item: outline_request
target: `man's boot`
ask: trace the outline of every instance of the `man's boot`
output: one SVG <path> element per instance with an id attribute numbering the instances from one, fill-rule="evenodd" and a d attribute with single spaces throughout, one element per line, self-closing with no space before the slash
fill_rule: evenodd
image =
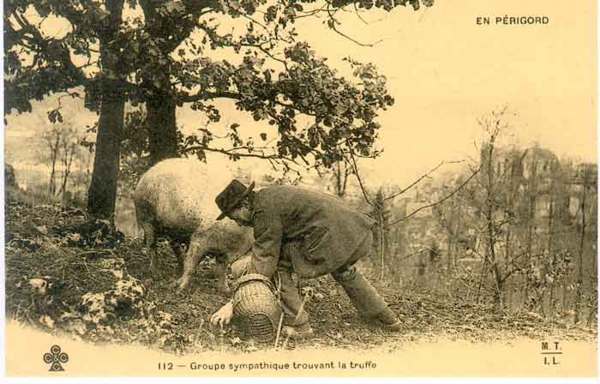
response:
<path id="1" fill-rule="evenodd" d="M 396 316 L 390 308 L 387 308 L 372 318 L 372 322 L 377 325 L 387 330 L 396 332 L 401 330 L 402 324 L 400 320 Z"/>
<path id="2" fill-rule="evenodd" d="M 292 326 L 283 326 L 281 331 L 281 335 L 296 339 L 304 339 L 309 338 L 313 336 L 313 331 L 309 323 L 304 323 L 304 324 Z"/>

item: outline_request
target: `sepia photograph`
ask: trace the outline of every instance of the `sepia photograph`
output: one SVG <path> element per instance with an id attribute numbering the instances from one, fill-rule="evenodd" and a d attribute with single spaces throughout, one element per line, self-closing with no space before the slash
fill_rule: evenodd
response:
<path id="1" fill-rule="evenodd" d="M 477 378 L 591 379 L 598 378 L 597 147 L 597 3 L 588 0 L 578 3 L 505 0 L 447 2 L 433 0 L 3 0 L 4 81 L 4 247 L 4 378 L 216 377 Z"/>

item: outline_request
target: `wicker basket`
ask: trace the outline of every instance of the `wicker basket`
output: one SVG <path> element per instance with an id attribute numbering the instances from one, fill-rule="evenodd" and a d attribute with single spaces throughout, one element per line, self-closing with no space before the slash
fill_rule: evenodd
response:
<path id="1" fill-rule="evenodd" d="M 234 315 L 244 334 L 255 339 L 257 342 L 270 342 L 274 340 L 282 313 L 280 305 L 273 286 L 269 279 L 259 274 L 247 274 L 238 279 L 233 299 L 233 305 Z"/>

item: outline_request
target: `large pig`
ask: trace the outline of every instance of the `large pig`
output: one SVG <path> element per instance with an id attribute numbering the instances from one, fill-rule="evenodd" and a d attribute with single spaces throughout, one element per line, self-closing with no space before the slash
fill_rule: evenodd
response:
<path id="1" fill-rule="evenodd" d="M 151 250 L 151 268 L 155 271 L 157 267 L 155 244 L 158 237 L 168 237 L 178 261 L 178 275 L 182 274 L 174 283 L 180 291 L 188 286 L 194 269 L 203 256 L 210 254 L 215 256 L 217 261 L 217 272 L 220 289 L 225 289 L 225 270 L 227 261 L 236 259 L 250 250 L 253 238 L 251 229 L 241 227 L 231 220 L 215 221 L 220 212 L 214 201 L 215 197 L 227 184 L 233 176 L 228 170 L 209 166 L 197 160 L 187 159 L 167 159 L 156 164 L 141 177 L 134 192 L 134 199 L 138 225 L 143 229 L 145 243 Z"/>

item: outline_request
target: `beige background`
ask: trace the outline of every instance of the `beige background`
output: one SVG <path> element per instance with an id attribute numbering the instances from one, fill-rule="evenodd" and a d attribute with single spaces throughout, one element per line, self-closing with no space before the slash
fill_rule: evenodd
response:
<path id="1" fill-rule="evenodd" d="M 306 349 L 295 351 L 282 351 L 266 350 L 250 353 L 229 354 L 213 352 L 191 355 L 177 356 L 139 346 L 98 346 L 62 337 L 57 337 L 11 322 L 7 325 L 6 354 L 7 374 L 11 376 L 44 376 L 53 377 L 68 376 L 147 376 L 168 377 L 172 376 L 215 377 L 297 376 L 348 377 L 515 377 L 586 377 L 597 376 L 597 347 L 595 342 L 572 341 L 559 339 L 563 348 L 559 366 L 545 366 L 540 351 L 540 340 L 521 338 L 508 342 L 480 343 L 476 344 L 466 341 L 454 341 L 448 338 L 412 343 L 390 352 L 383 347 L 370 350 Z M 375 369 L 345 369 L 293 370 L 283 371 L 265 370 L 245 371 L 236 374 L 229 370 L 215 372 L 207 370 L 192 370 L 188 369 L 190 362 L 207 363 L 258 363 L 265 361 L 276 363 L 294 362 L 303 363 L 329 362 L 336 361 L 363 363 L 370 361 L 376 364 Z M 41 359 L 53 344 L 58 344 L 69 356 L 69 361 L 64 365 L 65 373 L 48 372 L 48 367 Z M 186 368 L 176 368 L 172 371 L 158 371 L 158 362 L 169 362 L 186 365 Z M 556 340 L 550 336 L 547 341 Z M 392 334 L 389 341 L 394 342 Z"/>
<path id="2" fill-rule="evenodd" d="M 416 14 L 403 10 L 382 15 L 380 21 L 366 25 L 350 15 L 346 18 L 353 23 L 343 30 L 366 42 L 384 40 L 373 48 L 361 48 L 338 36 L 314 28 L 305 30 L 316 50 L 332 57 L 351 55 L 357 59 L 376 63 L 389 80 L 390 91 L 396 100 L 396 105 L 380 116 L 383 127 L 381 137 L 385 152 L 375 167 L 383 172 L 399 168 L 411 176 L 442 161 L 476 154 L 472 141 L 480 136 L 476 118 L 492 109 L 506 104 L 518 115 L 513 119 L 514 133 L 525 146 L 535 141 L 559 154 L 566 154 L 590 161 L 596 161 L 596 58 L 595 2 L 590 0 L 576 3 L 536 0 L 521 1 L 517 0 L 464 0 L 460 1 L 437 1 L 434 6 Z M 551 19 L 549 25 L 476 25 L 476 16 L 505 16 L 546 16 Z"/>
<path id="3" fill-rule="evenodd" d="M 492 109 L 507 104 L 517 115 L 512 123 L 518 140 L 526 144 L 536 141 L 555 152 L 590 161 L 596 161 L 596 2 L 588 0 L 578 2 L 534 0 L 479 0 L 447 1 L 438 0 L 434 7 L 415 13 L 402 7 L 390 13 L 373 12 L 363 15 L 369 22 L 368 26 L 350 13 L 342 18 L 344 32 L 363 42 L 383 41 L 372 48 L 363 48 L 329 31 L 319 22 L 298 24 L 300 36 L 308 39 L 319 54 L 327 56 L 343 72 L 340 59 L 347 55 L 362 61 L 373 61 L 388 78 L 390 91 L 396 100 L 395 106 L 381 115 L 382 128 L 380 145 L 386 150 L 382 158 L 365 166 L 372 180 L 404 183 L 443 160 L 454 160 L 477 155 L 473 143 L 479 136 L 476 118 Z M 175 358 L 140 347 L 96 346 L 59 338 L 10 323 L 6 329 L 6 368 L 10 375 L 47 375 L 48 371 L 40 356 L 58 342 L 71 357 L 65 375 L 157 375 L 156 364 L 161 360 L 185 363 L 207 359 L 224 362 L 255 361 L 270 357 L 277 360 L 328 361 L 334 355 L 336 360 L 374 360 L 379 368 L 366 371 L 316 371 L 315 376 L 347 375 L 356 376 L 544 376 L 559 377 L 592 376 L 597 374 L 596 343 L 566 341 L 560 367 L 543 367 L 539 353 L 539 340 L 520 339 L 512 343 L 474 344 L 443 339 L 415 344 L 390 353 L 382 349 L 368 352 L 334 351 L 261 352 L 250 355 L 226 356 L 215 354 Z M 548 16 L 550 25 L 493 25 L 493 17 L 504 16 Z M 186 109 L 177 112 L 184 125 L 195 120 L 193 114 Z M 492 25 L 475 25 L 476 16 L 492 17 Z M 209 372 L 183 370 L 191 376 L 210 376 Z M 28 120 L 26 115 L 9 118 L 9 133 L 11 123 Z M 260 375 L 273 376 L 273 371 L 262 371 Z M 293 371 L 289 375 L 302 375 L 307 372 Z"/>

